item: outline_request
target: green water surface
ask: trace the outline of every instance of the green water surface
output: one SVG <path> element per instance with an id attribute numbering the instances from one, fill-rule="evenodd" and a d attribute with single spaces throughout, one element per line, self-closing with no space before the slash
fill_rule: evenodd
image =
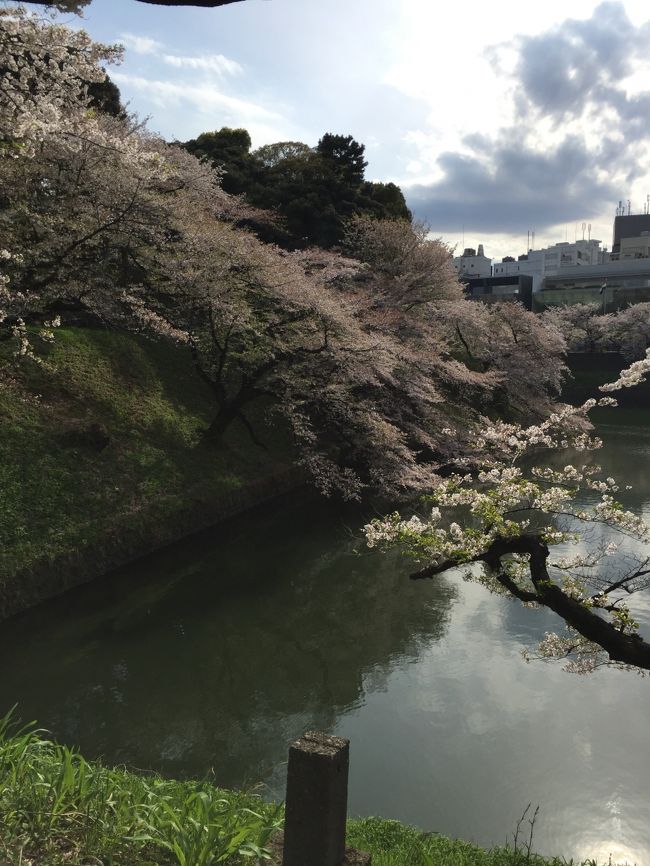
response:
<path id="1" fill-rule="evenodd" d="M 521 652 L 559 625 L 552 614 L 527 610 L 450 574 L 430 582 L 408 582 L 409 563 L 364 550 L 356 535 L 367 513 L 299 495 L 229 522 L 0 625 L 0 710 L 17 702 L 23 720 L 35 719 L 59 739 L 79 746 L 86 756 L 179 776 L 209 774 L 224 787 L 263 784 L 268 796 L 282 798 L 287 744 L 309 727 L 351 737 L 350 810 L 353 814 L 379 814 L 487 845 L 504 843 L 529 801 L 540 806 L 533 845 L 544 853 L 650 863 L 650 680 L 606 669 L 584 678 L 563 673 L 557 665 L 522 661 Z M 607 446 L 597 457 L 609 473 L 635 488 L 623 494 L 627 506 L 650 517 L 650 416 L 645 408 L 604 416 L 601 431 Z M 644 630 L 650 623 L 650 603 L 641 609 Z"/>

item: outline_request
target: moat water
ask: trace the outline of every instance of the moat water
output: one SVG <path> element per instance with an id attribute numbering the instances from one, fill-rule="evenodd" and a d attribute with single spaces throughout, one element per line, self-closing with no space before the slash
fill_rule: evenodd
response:
<path id="1" fill-rule="evenodd" d="M 282 798 L 287 744 L 309 727 L 351 738 L 350 814 L 378 814 L 485 845 L 504 844 L 528 803 L 540 806 L 533 847 L 541 853 L 642 864 L 650 862 L 648 795 L 650 776 L 650 679 L 609 669 L 584 677 L 564 673 L 558 664 L 523 661 L 521 653 L 559 625 L 553 614 L 527 610 L 451 573 L 432 582 L 408 582 L 409 563 L 363 549 L 357 535 L 366 515 L 330 502 L 286 498 L 270 507 L 229 522 L 0 625 L 0 713 L 17 702 L 22 720 L 34 720 L 63 742 L 79 746 L 86 756 L 176 776 L 211 776 L 219 785 L 248 787 L 261 783 L 264 796 Z M 599 427 L 606 447 L 594 458 L 631 490 L 620 494 L 628 507 L 650 518 L 650 412 L 620 410 Z M 650 601 L 640 609 L 643 631 L 650 627 Z"/>

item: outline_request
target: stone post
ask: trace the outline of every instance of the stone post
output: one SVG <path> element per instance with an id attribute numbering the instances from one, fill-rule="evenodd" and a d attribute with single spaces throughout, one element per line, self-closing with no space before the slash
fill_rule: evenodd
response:
<path id="1" fill-rule="evenodd" d="M 290 746 L 288 765 L 282 866 L 344 866 L 349 863 L 370 866 L 370 856 L 345 848 L 349 754 L 349 740 L 311 731 Z"/>

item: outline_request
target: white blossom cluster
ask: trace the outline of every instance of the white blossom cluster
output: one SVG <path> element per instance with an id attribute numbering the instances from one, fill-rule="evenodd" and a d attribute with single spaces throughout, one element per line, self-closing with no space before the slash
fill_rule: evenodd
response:
<path id="1" fill-rule="evenodd" d="M 607 656 L 599 646 L 583 638 L 569 629 L 569 636 L 563 636 L 551 632 L 547 632 L 544 639 L 538 645 L 535 653 L 524 650 L 522 654 L 526 661 L 534 659 L 563 660 L 567 662 L 563 667 L 568 673 L 587 674 L 608 663 Z"/>
<path id="2" fill-rule="evenodd" d="M 576 466 L 570 462 L 561 469 L 548 466 L 530 466 L 529 456 L 541 448 L 552 449 L 590 450 L 603 444 L 580 428 L 594 405 L 615 405 L 614 397 L 588 400 L 581 407 L 563 407 L 540 424 L 528 428 L 502 422 L 487 422 L 475 437 L 480 470 L 438 479 L 427 500 L 435 505 L 428 517 L 413 516 L 405 522 L 397 512 L 381 520 L 374 520 L 364 528 L 370 547 L 400 546 L 412 557 L 439 570 L 459 564 L 484 562 L 496 542 L 532 534 L 549 546 L 581 541 L 580 534 L 559 526 L 556 519 L 569 517 L 573 522 L 598 523 L 645 543 L 650 542 L 650 526 L 639 516 L 626 509 L 613 497 L 620 487 L 612 476 L 603 477 L 599 465 Z M 591 576 L 605 557 L 612 557 L 619 549 L 619 543 L 609 540 L 598 548 L 548 560 L 549 580 L 562 593 L 562 597 L 607 620 L 618 634 L 634 635 L 639 627 L 622 596 L 643 584 L 628 578 L 625 586 L 614 581 L 609 589 L 589 591 Z M 465 576 L 497 593 L 520 592 L 527 604 L 543 603 L 543 587 L 532 577 L 530 556 L 514 554 L 499 559 L 499 574 L 474 566 Z M 611 661 L 602 648 L 571 629 L 568 638 L 548 633 L 534 657 L 548 659 L 568 659 L 566 669 L 583 674 Z M 645 361 L 635 363 L 605 390 L 616 390 L 637 382 L 650 370 L 650 350 Z M 600 494 L 591 507 L 576 507 L 575 497 L 582 488 Z"/>
<path id="3" fill-rule="evenodd" d="M 161 314 L 151 309 L 142 298 L 130 293 L 124 293 L 123 299 L 132 314 L 138 319 L 145 330 L 178 343 L 188 343 L 190 339 L 188 331 L 178 328 Z"/>
<path id="4" fill-rule="evenodd" d="M 615 555 L 620 550 L 620 546 L 617 542 L 610 541 L 601 548 L 589 552 L 554 558 L 550 564 L 557 569 L 565 571 L 572 571 L 578 569 L 592 569 L 599 565 L 603 558 Z"/>
<path id="5" fill-rule="evenodd" d="M 600 386 L 600 390 L 606 392 L 615 391 L 624 388 L 632 387 L 643 382 L 650 371 L 650 348 L 647 349 L 645 358 L 634 362 L 627 368 L 622 371 L 618 379 L 614 382 L 605 384 Z"/>
<path id="6" fill-rule="evenodd" d="M 122 56 L 122 48 L 93 42 L 84 30 L 74 30 L 32 13 L 19 6 L 0 9 L 0 66 L 3 70 L 3 83 L 0 98 L 0 138 L 5 154 L 23 155 L 34 152 L 35 146 L 49 134 L 75 131 L 80 116 L 88 102 L 87 88 L 90 83 L 103 81 L 106 75 L 101 66 L 101 62 L 118 63 Z"/>
<path id="7" fill-rule="evenodd" d="M 588 412 L 602 402 L 590 399 L 578 407 L 566 405 L 550 415 L 542 423 L 526 427 L 501 421 L 487 422 L 479 432 L 476 441 L 477 451 L 493 455 L 496 463 L 513 462 L 534 451 L 548 449 L 569 449 L 583 451 L 596 449 L 602 446 L 602 442 L 596 437 L 590 436 L 585 430 Z"/>
<path id="8" fill-rule="evenodd" d="M 10 278 L 7 274 L 0 271 L 0 325 L 6 319 L 6 313 L 3 307 L 10 299 L 9 288 Z M 5 249 L 0 249 L 0 263 L 10 261 L 13 257 L 9 251 Z"/>
<path id="9" fill-rule="evenodd" d="M 536 659 L 565 661 L 563 669 L 570 673 L 585 675 L 591 673 L 601 667 L 612 667 L 622 670 L 636 673 L 641 676 L 647 676 L 646 671 L 637 667 L 619 662 L 612 662 L 600 646 L 584 638 L 569 627 L 566 635 L 559 635 L 548 631 L 544 638 L 538 645 L 535 652 L 524 650 L 521 654 L 527 662 Z"/>
<path id="10" fill-rule="evenodd" d="M 600 501 L 594 505 L 593 510 L 595 518 L 641 541 L 650 542 L 650 527 L 642 517 L 623 509 L 621 505 L 605 492 Z"/>

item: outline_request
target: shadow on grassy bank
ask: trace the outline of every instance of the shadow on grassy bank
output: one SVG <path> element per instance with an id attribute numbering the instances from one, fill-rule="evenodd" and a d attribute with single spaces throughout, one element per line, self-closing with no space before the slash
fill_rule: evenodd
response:
<path id="1" fill-rule="evenodd" d="M 244 428 L 234 424 L 219 450 L 202 447 L 202 435 L 215 412 L 210 392 L 194 371 L 186 349 L 107 330 L 72 328 L 60 329 L 41 366 L 27 360 L 13 368 L 6 345 L 0 363 L 5 367 L 0 392 L 0 488 L 3 492 L 0 514 L 0 535 L 4 541 L 0 557 L 0 619 L 287 490 L 303 480 L 293 467 L 292 446 L 280 424 L 270 422 L 263 406 L 254 420 L 269 451 L 254 446 Z"/>

